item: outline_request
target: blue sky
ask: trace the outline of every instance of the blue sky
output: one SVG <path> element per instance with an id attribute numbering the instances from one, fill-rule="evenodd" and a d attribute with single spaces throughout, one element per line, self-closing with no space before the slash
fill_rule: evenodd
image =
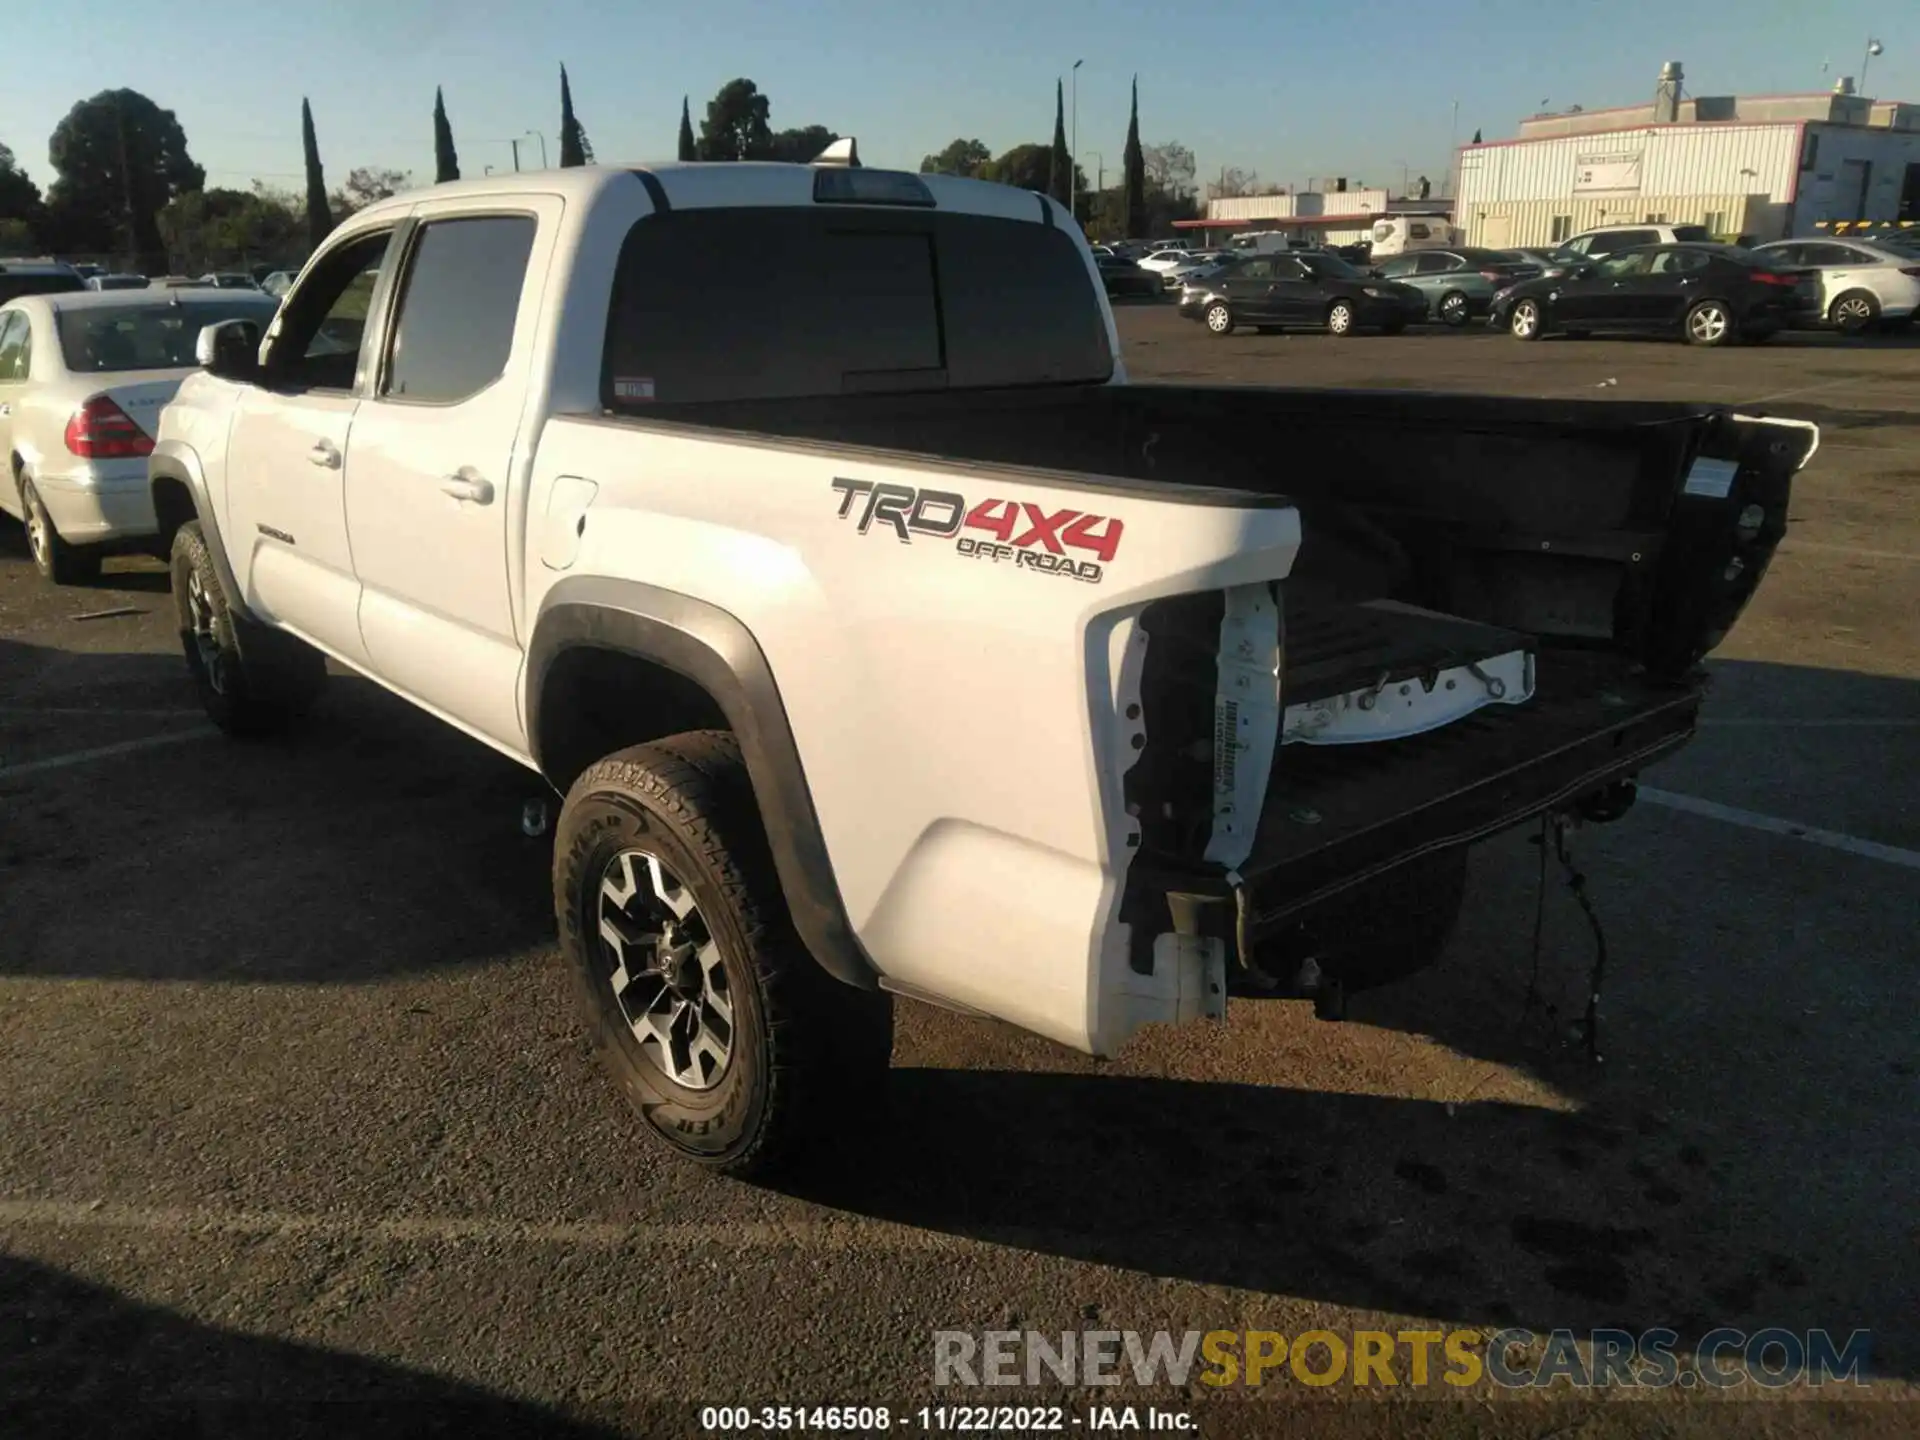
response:
<path id="1" fill-rule="evenodd" d="M 1817 90 L 1858 69 L 1869 33 L 1884 41 L 1865 90 L 1880 97 L 1920 100 L 1920 4 L 1912 0 L 1206 0 L 961 0 L 624 3 L 618 0 L 338 0 L 289 6 L 202 0 L 161 17 L 146 0 L 90 0 L 81 10 L 44 0 L 15 0 L 5 23 L 8 63 L 0 94 L 0 138 L 42 186 L 51 181 L 46 139 L 73 102 L 109 87 L 132 86 L 177 113 L 211 184 L 296 183 L 300 168 L 299 97 L 310 96 L 330 184 L 361 164 L 397 168 L 430 180 L 432 91 L 443 85 L 464 171 L 510 167 L 509 137 L 541 129 L 557 161 L 558 64 L 567 63 L 579 114 L 601 159 L 672 158 L 681 94 L 691 94 L 696 126 L 706 100 L 730 77 L 748 75 L 771 97 L 775 128 L 818 123 L 858 136 L 867 163 L 911 166 L 956 136 L 978 137 L 994 150 L 1051 136 L 1054 79 L 1083 57 L 1077 94 L 1080 159 L 1091 177 L 1103 158 L 1111 181 L 1125 138 L 1129 76 L 1139 71 L 1143 140 L 1181 140 L 1196 152 L 1203 177 L 1231 164 L 1283 184 L 1331 174 L 1398 186 L 1402 165 L 1438 180 L 1446 169 L 1452 101 L 1459 100 L 1458 137 L 1502 138 L 1538 107 L 1628 105 L 1649 96 L 1662 60 L 1682 59 L 1692 94 Z"/>

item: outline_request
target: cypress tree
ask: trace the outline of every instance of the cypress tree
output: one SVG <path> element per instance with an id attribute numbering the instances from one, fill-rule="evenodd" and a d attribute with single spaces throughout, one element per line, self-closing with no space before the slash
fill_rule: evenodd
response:
<path id="1" fill-rule="evenodd" d="M 1071 174 L 1073 161 L 1068 146 L 1065 122 L 1063 84 L 1056 79 L 1056 124 L 1049 159 L 1048 194 L 1065 207 L 1072 204 L 1072 187 Z"/>
<path id="2" fill-rule="evenodd" d="M 436 165 L 436 184 L 458 180 L 460 176 L 456 152 L 441 89 L 437 86 L 434 113 L 434 134 Z"/>
<path id="3" fill-rule="evenodd" d="M 310 247 L 317 249 L 334 227 L 328 203 L 314 125 L 309 102 L 303 96 L 302 107 L 302 129 L 306 179 L 306 204 Z"/>
<path id="4" fill-rule="evenodd" d="M 1147 227 L 1144 157 L 1139 138 L 1137 91 L 1137 75 L 1133 78 L 1131 114 L 1123 156 L 1124 175 L 1123 208 L 1126 239 L 1145 238 Z"/>
<path id="5" fill-rule="evenodd" d="M 696 160 L 698 156 L 695 138 L 690 116 L 688 98 L 683 95 L 683 106 L 678 135 L 678 159 L 683 162 Z"/>

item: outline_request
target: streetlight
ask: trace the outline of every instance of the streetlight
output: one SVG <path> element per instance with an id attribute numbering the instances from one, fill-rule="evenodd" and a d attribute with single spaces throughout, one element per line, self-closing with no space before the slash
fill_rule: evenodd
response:
<path id="1" fill-rule="evenodd" d="M 537 130 L 530 129 L 524 134 L 537 137 L 540 141 L 541 157 L 541 167 L 544 171 L 548 167 L 546 140 L 544 133 Z"/>
<path id="2" fill-rule="evenodd" d="M 1070 150 L 1070 215 L 1077 219 L 1077 74 L 1083 63 L 1084 59 L 1076 59 L 1071 67 L 1072 111 Z"/>
<path id="3" fill-rule="evenodd" d="M 1862 96 L 1867 94 L 1866 83 L 1867 70 L 1871 59 L 1882 54 L 1884 48 L 1880 40 L 1869 37 L 1867 46 L 1861 69 L 1859 92 Z"/>

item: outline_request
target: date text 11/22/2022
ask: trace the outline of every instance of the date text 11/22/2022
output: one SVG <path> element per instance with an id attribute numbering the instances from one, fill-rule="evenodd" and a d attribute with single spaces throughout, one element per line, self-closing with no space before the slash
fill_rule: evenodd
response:
<path id="1" fill-rule="evenodd" d="M 842 478 L 830 482 L 840 497 L 839 518 L 852 519 L 859 501 L 856 531 L 865 536 L 877 525 L 902 543 L 912 543 L 915 538 L 956 541 L 957 554 L 1013 564 L 1018 568 L 1097 584 L 1104 576 L 1103 565 L 1114 560 L 1126 527 L 1121 519 L 1066 508 L 1051 514 L 1035 503 L 990 498 L 971 505 L 961 493 Z M 1079 559 L 1068 552 L 1076 549 L 1095 558 Z"/>
<path id="2" fill-rule="evenodd" d="M 1187 1411 L 1149 1406 L 1103 1405 L 1079 1411 L 1060 1406 L 959 1405 L 894 1410 L 886 1406 L 738 1406 L 702 1407 L 699 1425 L 705 1431 L 807 1434 L 846 1433 L 865 1435 L 900 1429 L 912 1432 L 1029 1435 L 1039 1433 L 1195 1432 L 1196 1419 Z"/>

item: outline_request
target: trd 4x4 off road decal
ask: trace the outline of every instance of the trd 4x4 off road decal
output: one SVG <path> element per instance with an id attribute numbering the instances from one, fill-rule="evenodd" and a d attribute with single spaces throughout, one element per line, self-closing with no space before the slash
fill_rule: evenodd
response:
<path id="1" fill-rule="evenodd" d="M 905 544 L 917 538 L 955 542 L 956 552 L 965 557 L 1012 564 L 1015 568 L 1099 583 L 1104 575 L 1103 563 L 1114 560 L 1125 528 L 1122 520 L 1067 508 L 1050 513 L 1043 505 L 993 498 L 971 505 L 961 493 L 835 477 L 831 487 L 840 494 L 839 517 L 856 519 L 857 532 L 867 534 L 877 523 Z M 1068 552 L 1076 549 L 1097 559 L 1079 559 Z"/>

